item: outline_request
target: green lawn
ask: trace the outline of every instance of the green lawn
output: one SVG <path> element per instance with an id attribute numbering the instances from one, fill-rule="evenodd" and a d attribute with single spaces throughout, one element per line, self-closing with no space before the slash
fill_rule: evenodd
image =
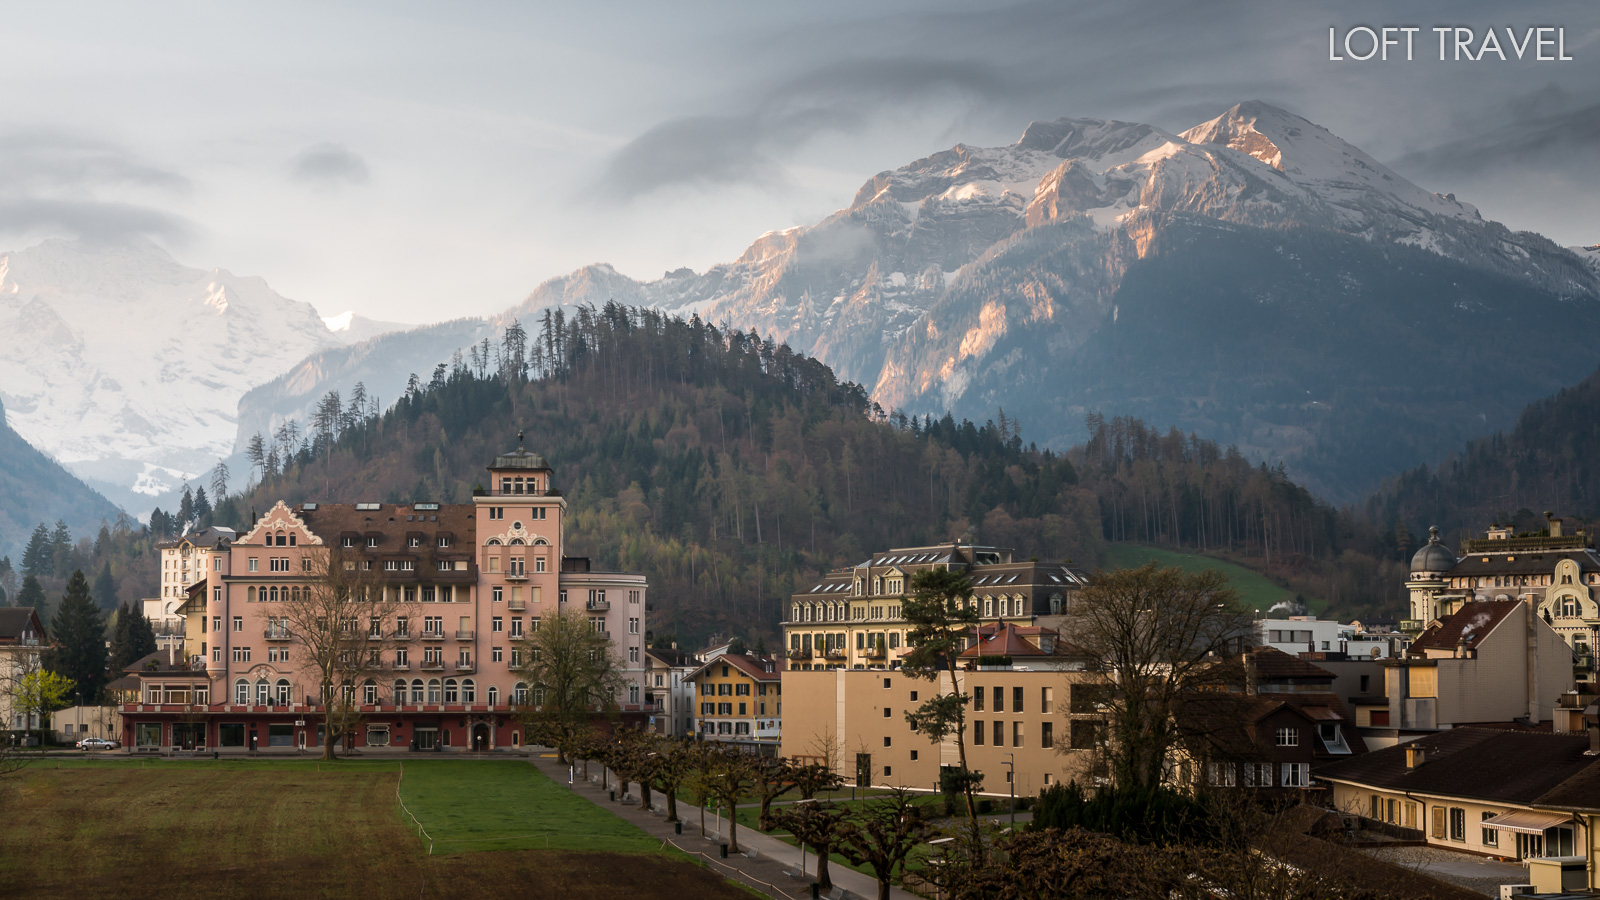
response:
<path id="1" fill-rule="evenodd" d="M 435 853 L 473 850 L 554 849 L 645 852 L 658 850 L 661 843 L 607 810 L 572 793 L 565 784 L 557 784 L 532 765 L 515 761 L 407 761 L 401 783 L 401 798 L 435 843 Z"/>
<path id="2" fill-rule="evenodd" d="M 1250 608 L 1264 610 L 1281 601 L 1293 601 L 1294 594 L 1261 574 L 1231 562 L 1198 554 L 1128 543 L 1113 543 L 1106 546 L 1106 568 L 1133 568 L 1153 560 L 1163 567 L 1175 566 L 1186 572 L 1217 570 L 1227 576 L 1232 587 L 1239 592 L 1242 602 Z M 1307 602 L 1314 610 L 1318 605 L 1317 601 L 1308 597 Z"/>

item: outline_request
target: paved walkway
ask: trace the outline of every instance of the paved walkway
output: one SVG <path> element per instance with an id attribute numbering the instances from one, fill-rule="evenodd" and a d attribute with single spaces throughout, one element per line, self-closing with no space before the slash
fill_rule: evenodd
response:
<path id="1" fill-rule="evenodd" d="M 610 801 L 609 792 L 597 783 L 583 783 L 581 764 L 574 792 L 611 811 L 651 835 L 703 860 L 714 871 L 752 886 L 777 900 L 808 900 L 818 857 L 813 852 L 805 852 L 807 877 L 800 878 L 795 869 L 800 860 L 800 849 L 756 830 L 740 826 L 737 836 L 741 849 L 757 855 L 731 854 L 727 860 L 720 859 L 720 841 L 700 837 L 697 806 L 679 802 L 678 813 L 683 820 L 683 834 L 678 836 L 664 814 L 640 810 L 637 798 L 627 803 Z M 877 896 L 877 879 L 830 861 L 830 876 L 835 886 L 835 897 L 854 897 L 874 900 Z M 565 785 L 569 770 L 552 755 L 535 755 L 530 760 L 552 779 Z M 890 893 L 892 900 L 921 900 L 916 895 L 893 886 Z M 598 779 L 600 768 L 597 763 L 590 763 L 589 774 Z M 651 801 L 664 806 L 664 798 L 653 792 Z M 707 818 L 708 833 L 713 827 L 711 816 Z"/>
<path id="2" fill-rule="evenodd" d="M 1407 846 L 1401 847 L 1366 849 L 1362 850 L 1378 858 L 1493 897 L 1499 897 L 1499 885 L 1529 883 L 1529 869 L 1525 864 L 1512 863 L 1431 846 Z"/>

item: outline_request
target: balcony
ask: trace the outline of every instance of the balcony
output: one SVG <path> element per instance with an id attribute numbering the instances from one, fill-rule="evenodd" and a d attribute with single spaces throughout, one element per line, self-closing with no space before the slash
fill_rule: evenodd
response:
<path id="1" fill-rule="evenodd" d="M 390 665 L 391 670 L 399 672 L 404 671 L 410 671 L 411 667 L 411 663 L 408 659 L 407 661 L 397 661 Z"/>
<path id="2" fill-rule="evenodd" d="M 415 636 L 408 630 L 396 630 L 391 632 L 389 636 L 391 640 L 398 641 L 411 641 Z"/>
<path id="3" fill-rule="evenodd" d="M 1594 702 L 1595 694 L 1591 694 L 1573 692 L 1560 695 L 1558 699 L 1558 708 L 1569 709 L 1585 709 Z"/>
<path id="4" fill-rule="evenodd" d="M 508 609 L 511 611 L 518 611 L 518 612 L 526 610 L 526 601 L 520 598 L 512 598 L 508 604 Z"/>
<path id="5" fill-rule="evenodd" d="M 475 631 L 472 629 L 458 629 L 455 633 L 456 639 L 462 641 L 470 641 L 474 639 Z"/>
<path id="6" fill-rule="evenodd" d="M 452 670 L 459 674 L 473 674 L 476 669 L 474 661 L 468 661 L 458 661 L 453 665 Z"/>
<path id="7" fill-rule="evenodd" d="M 514 572 L 508 572 L 504 574 L 505 580 L 509 582 L 525 582 L 528 578 L 526 571 L 518 571 Z"/>
<path id="8" fill-rule="evenodd" d="M 1399 630 L 1406 633 L 1410 633 L 1414 634 L 1422 631 L 1426 624 L 1423 620 L 1412 619 L 1401 620 Z"/>
<path id="9" fill-rule="evenodd" d="M 287 628 L 268 628 L 264 630 L 264 639 L 271 641 L 287 641 L 293 639 L 293 634 Z"/>
<path id="10" fill-rule="evenodd" d="M 886 651 L 885 647 L 880 645 L 865 648 L 862 652 L 863 656 L 870 659 L 883 659 L 886 655 Z"/>
<path id="11" fill-rule="evenodd" d="M 585 609 L 589 611 L 600 612 L 610 611 L 611 606 L 609 600 L 589 600 L 585 602 Z"/>
<path id="12" fill-rule="evenodd" d="M 425 630 L 420 635 L 422 640 L 445 640 L 445 635 L 442 630 Z"/>
<path id="13" fill-rule="evenodd" d="M 813 654 L 812 649 L 806 648 L 804 649 L 792 649 L 787 652 L 787 658 L 791 660 L 808 660 L 812 658 Z"/>
<path id="14" fill-rule="evenodd" d="M 421 663 L 420 667 L 422 671 L 444 671 L 446 667 L 443 659 L 424 659 Z"/>
<path id="15" fill-rule="evenodd" d="M 842 648 L 828 649 L 825 654 L 827 659 L 837 659 L 841 660 L 847 658 L 848 654 L 846 650 Z"/>

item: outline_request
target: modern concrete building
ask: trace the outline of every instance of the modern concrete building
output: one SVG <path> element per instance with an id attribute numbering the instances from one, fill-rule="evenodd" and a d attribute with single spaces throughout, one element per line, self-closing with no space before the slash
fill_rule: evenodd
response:
<path id="1" fill-rule="evenodd" d="M 905 717 L 939 690 L 951 691 L 948 674 L 936 682 L 912 678 L 900 670 L 837 669 L 785 672 L 783 677 L 786 699 L 781 755 L 830 762 L 845 781 L 863 786 L 939 789 L 941 766 L 958 766 L 958 748 L 953 737 L 936 745 L 912 730 Z M 966 747 L 968 767 L 984 774 L 982 792 L 994 796 L 1033 796 L 1049 785 L 1086 775 L 1103 726 L 1096 704 L 1099 677 L 1086 672 L 998 667 L 958 670 L 957 689 L 972 696 L 967 718 Z"/>
<path id="2" fill-rule="evenodd" d="M 355 745 L 492 749 L 522 743 L 518 708 L 533 695 L 520 674 L 526 643 L 543 617 L 574 610 L 611 641 L 626 682 L 616 701 L 626 716 L 642 719 L 660 709 L 645 702 L 644 657 L 647 586 L 643 575 L 595 571 L 587 558 L 565 556 L 563 526 L 567 505 L 545 460 L 520 446 L 490 463 L 488 489 L 477 492 L 470 504 L 409 503 L 275 504 L 246 533 L 192 555 L 205 561 L 204 578 L 186 584 L 187 658 L 158 654 L 129 670 L 143 685 L 136 702 L 124 705 L 125 744 L 137 750 L 170 747 L 311 747 L 321 744 L 320 689 L 309 649 L 283 614 L 284 607 L 313 590 L 315 563 L 337 549 L 346 567 L 360 566 L 395 605 L 392 620 L 370 623 L 371 675 L 346 688 L 359 698 L 364 724 L 349 740 Z"/>

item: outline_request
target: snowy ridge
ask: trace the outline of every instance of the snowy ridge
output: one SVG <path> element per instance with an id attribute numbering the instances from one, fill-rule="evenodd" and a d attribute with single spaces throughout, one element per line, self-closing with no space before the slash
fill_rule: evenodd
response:
<path id="1" fill-rule="evenodd" d="M 0 390 L 11 426 L 28 441 L 127 506 L 140 494 L 155 495 L 203 471 L 231 448 L 238 397 L 316 350 L 341 343 L 309 304 L 283 299 L 260 278 L 183 267 L 162 249 L 148 242 L 105 247 L 64 240 L 49 240 L 29 249 L 0 255 L 0 332 L 10 336 L 8 351 L 0 356 Z"/>

